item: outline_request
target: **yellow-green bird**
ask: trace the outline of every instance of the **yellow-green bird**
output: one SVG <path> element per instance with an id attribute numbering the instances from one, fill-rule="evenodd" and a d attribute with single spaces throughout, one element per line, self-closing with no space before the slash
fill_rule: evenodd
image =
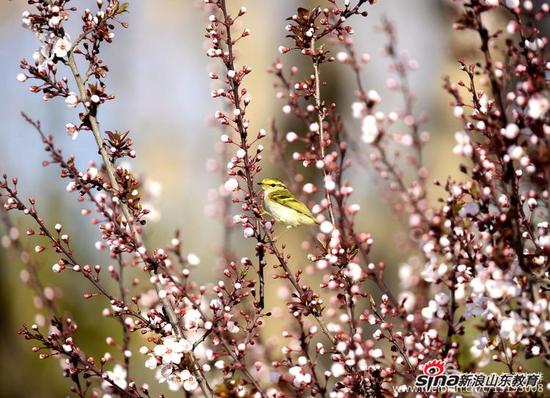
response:
<path id="1" fill-rule="evenodd" d="M 302 225 L 309 225 L 318 224 L 318 222 L 306 205 L 298 200 L 288 189 L 281 179 L 275 178 L 265 178 L 257 184 L 262 187 L 264 194 L 264 203 L 266 208 L 276 221 L 286 224 L 288 229 Z"/>

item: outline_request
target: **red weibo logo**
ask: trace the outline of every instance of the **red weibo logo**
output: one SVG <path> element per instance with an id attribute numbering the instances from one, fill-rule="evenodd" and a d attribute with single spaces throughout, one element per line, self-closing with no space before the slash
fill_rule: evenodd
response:
<path id="1" fill-rule="evenodd" d="M 445 371 L 445 362 L 442 360 L 433 360 L 424 364 L 423 369 L 423 374 L 427 376 L 437 376 L 441 374 Z"/>

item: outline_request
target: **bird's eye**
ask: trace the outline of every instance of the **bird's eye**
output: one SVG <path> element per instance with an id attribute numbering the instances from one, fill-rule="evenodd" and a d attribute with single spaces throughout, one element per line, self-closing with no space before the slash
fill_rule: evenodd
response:
<path id="1" fill-rule="evenodd" d="M 271 187 L 275 187 L 275 184 L 271 184 Z"/>

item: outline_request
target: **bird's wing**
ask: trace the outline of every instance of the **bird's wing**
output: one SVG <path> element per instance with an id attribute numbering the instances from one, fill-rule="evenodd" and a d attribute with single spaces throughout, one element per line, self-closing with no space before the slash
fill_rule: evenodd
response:
<path id="1" fill-rule="evenodd" d="M 287 190 L 279 190 L 269 194 L 269 199 L 278 204 L 286 206 L 292 209 L 297 212 L 307 216 L 315 220 L 315 218 L 307 206 L 295 198 L 291 192 Z"/>

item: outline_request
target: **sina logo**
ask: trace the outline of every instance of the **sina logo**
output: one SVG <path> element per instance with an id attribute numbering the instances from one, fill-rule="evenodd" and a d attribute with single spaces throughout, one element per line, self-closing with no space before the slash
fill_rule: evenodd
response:
<path id="1" fill-rule="evenodd" d="M 432 360 L 425 363 L 422 368 L 422 374 L 418 375 L 415 382 L 416 387 L 422 388 L 428 391 L 439 388 L 448 388 L 457 386 L 460 378 L 457 374 L 451 374 L 445 373 L 446 367 L 445 361 L 441 360 Z"/>
<path id="2" fill-rule="evenodd" d="M 445 362 L 442 360 L 433 360 L 424 364 L 423 369 L 423 374 L 427 376 L 433 376 L 431 377 L 437 376 L 441 374 L 445 371 Z"/>

